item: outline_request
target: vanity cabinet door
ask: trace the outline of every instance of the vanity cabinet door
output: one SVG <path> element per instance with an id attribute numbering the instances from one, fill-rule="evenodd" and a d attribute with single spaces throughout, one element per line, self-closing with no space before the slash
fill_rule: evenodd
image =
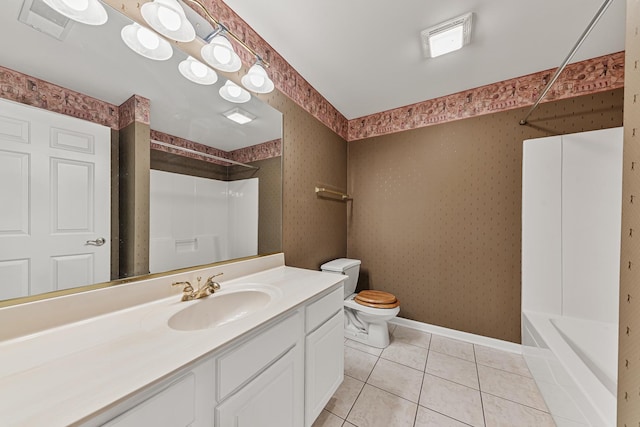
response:
<path id="1" fill-rule="evenodd" d="M 149 399 L 133 408 L 104 425 L 104 427 L 125 427 L 158 426 L 187 427 L 195 422 L 196 411 L 195 407 L 196 379 L 194 373 L 189 373 Z"/>
<path id="2" fill-rule="evenodd" d="M 306 337 L 305 390 L 305 426 L 311 426 L 331 397 L 343 381 L 344 373 L 344 318 L 343 310 L 340 311 L 314 331 Z"/>
<path id="3" fill-rule="evenodd" d="M 303 409 L 304 371 L 301 345 L 298 345 L 290 350 L 257 377 L 230 397 L 216 408 L 216 427 L 300 427 L 303 423 Z"/>

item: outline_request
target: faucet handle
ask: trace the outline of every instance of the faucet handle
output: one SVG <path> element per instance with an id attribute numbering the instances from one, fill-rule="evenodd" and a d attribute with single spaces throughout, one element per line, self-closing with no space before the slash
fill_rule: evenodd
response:
<path id="1" fill-rule="evenodd" d="M 221 273 L 215 274 L 209 277 L 206 282 L 205 287 L 210 286 L 212 287 L 214 291 L 220 289 L 220 284 L 212 280 L 216 277 L 224 274 L 221 271 Z"/>
<path id="2" fill-rule="evenodd" d="M 179 286 L 184 285 L 183 291 L 184 293 L 193 292 L 194 290 L 190 282 L 186 281 L 179 281 L 181 282 L 176 282 L 172 283 L 172 286 Z"/>

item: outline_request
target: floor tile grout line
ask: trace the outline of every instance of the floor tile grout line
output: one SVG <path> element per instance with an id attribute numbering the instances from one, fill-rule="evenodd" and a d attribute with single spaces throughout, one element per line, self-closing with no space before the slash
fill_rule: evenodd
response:
<path id="1" fill-rule="evenodd" d="M 500 371 L 508 373 L 515 375 L 517 375 L 524 378 L 535 380 L 532 376 L 523 375 L 512 371 L 500 368 L 482 363 L 476 362 L 477 365 L 482 365 L 480 366 L 491 368 Z"/>
<path id="2" fill-rule="evenodd" d="M 443 380 L 468 388 L 473 390 L 480 391 L 479 380 L 478 383 L 478 388 L 475 388 L 457 381 L 454 381 L 449 378 L 444 377 L 436 374 L 434 373 L 426 372 L 425 370 L 425 373 Z"/>
<path id="3" fill-rule="evenodd" d="M 480 398 L 480 405 L 481 407 L 484 426 L 488 425 L 487 424 L 482 393 L 482 388 L 480 382 L 480 378 L 477 359 L 475 352 L 475 346 L 473 346 L 473 351 L 476 369 L 476 373 L 478 380 L 478 387 L 479 387 L 478 391 Z"/>
<path id="4" fill-rule="evenodd" d="M 418 411 L 420 406 L 420 401 L 424 384 L 424 380 L 425 380 L 427 365 L 430 351 L 428 347 L 427 352 L 427 357 L 425 361 L 425 364 L 424 369 L 422 375 L 422 380 L 420 386 L 420 390 L 418 394 L 418 403 L 416 409 L 416 413 L 414 417 L 414 421 L 413 425 L 414 427 L 417 422 Z M 432 336 L 430 336 L 429 339 L 429 347 L 430 347 Z"/>
<path id="5" fill-rule="evenodd" d="M 406 398 L 383 388 L 370 383 L 366 383 L 366 385 L 370 385 L 369 386 L 384 392 L 392 395 L 408 402 L 412 404 L 419 405 L 419 403 L 418 402 L 414 402 Z"/>
<path id="6" fill-rule="evenodd" d="M 480 390 L 481 394 L 483 393 L 503 400 L 532 409 L 534 410 L 552 415 L 551 412 L 540 409 L 514 400 L 488 392 Z M 546 403 L 545 401 L 545 405 L 546 407 Z"/>
<path id="7" fill-rule="evenodd" d="M 431 349 L 428 351 L 433 351 L 437 353 L 452 357 L 469 362 L 472 362 L 477 363 L 477 362 L 467 359 L 441 351 Z"/>
<path id="8" fill-rule="evenodd" d="M 378 356 L 376 361 L 367 378 L 363 383 L 363 387 L 360 390 L 349 410 L 346 415 L 344 419 L 344 422 L 346 422 L 356 403 L 360 397 L 365 387 L 368 383 L 369 382 L 367 382 L 372 373 L 380 358 L 379 356 Z"/>

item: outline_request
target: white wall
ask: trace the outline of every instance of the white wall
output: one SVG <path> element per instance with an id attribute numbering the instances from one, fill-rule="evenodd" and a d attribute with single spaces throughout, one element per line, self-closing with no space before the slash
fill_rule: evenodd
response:
<path id="1" fill-rule="evenodd" d="M 613 323 L 618 322 L 619 271 L 622 168 L 622 127 L 525 141 L 523 166 L 522 309 Z"/>
<path id="2" fill-rule="evenodd" d="M 228 182 L 228 201 L 229 235 L 234 237 L 229 240 L 229 258 L 237 258 L 257 254 L 258 248 L 258 178 L 242 180 Z"/>
<path id="3" fill-rule="evenodd" d="M 257 254 L 258 192 L 258 179 L 228 182 L 152 170 L 150 177 L 150 271 L 153 273 Z M 232 195 L 240 192 L 244 195 L 240 198 Z M 249 189 L 243 192 L 244 186 Z"/>

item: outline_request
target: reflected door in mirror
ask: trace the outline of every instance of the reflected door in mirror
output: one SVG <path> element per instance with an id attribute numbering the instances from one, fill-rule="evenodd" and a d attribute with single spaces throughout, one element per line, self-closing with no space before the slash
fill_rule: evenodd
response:
<path id="1" fill-rule="evenodd" d="M 0 99 L 0 220 L 0 299 L 13 298 L 85 285 L 109 280 L 110 264 L 110 129 L 96 124 Z"/>

